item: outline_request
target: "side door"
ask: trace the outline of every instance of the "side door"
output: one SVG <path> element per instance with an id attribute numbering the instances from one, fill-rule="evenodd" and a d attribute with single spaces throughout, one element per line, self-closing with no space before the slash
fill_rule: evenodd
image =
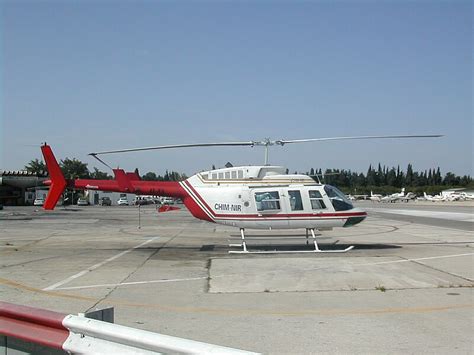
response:
<path id="1" fill-rule="evenodd" d="M 290 187 L 286 192 L 286 201 L 288 205 L 288 215 L 288 224 L 290 228 L 306 228 L 311 227 L 309 223 L 312 217 L 312 213 L 309 202 L 305 195 L 307 193 L 307 189 L 301 185 L 297 187 Z"/>
<path id="2" fill-rule="evenodd" d="M 251 195 L 252 195 L 254 204 L 257 215 L 257 222 L 260 227 L 275 228 L 284 228 L 288 227 L 287 206 L 285 199 L 287 195 L 286 191 L 281 188 L 262 188 L 252 189 Z"/>
<path id="3" fill-rule="evenodd" d="M 303 202 L 303 198 L 302 194 L 305 191 L 301 188 L 292 188 L 287 190 L 288 213 L 291 214 L 297 215 L 298 214 L 303 214 L 307 208 L 305 208 L 307 204 Z"/>

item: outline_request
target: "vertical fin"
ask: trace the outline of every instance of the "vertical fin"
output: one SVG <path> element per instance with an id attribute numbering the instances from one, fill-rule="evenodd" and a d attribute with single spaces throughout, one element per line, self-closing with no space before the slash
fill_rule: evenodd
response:
<path id="1" fill-rule="evenodd" d="M 50 146 L 45 143 L 45 144 L 41 146 L 42 153 L 44 158 L 51 181 L 50 189 L 43 207 L 46 210 L 53 210 L 57 203 L 67 184 L 57 161 L 54 155 Z"/>

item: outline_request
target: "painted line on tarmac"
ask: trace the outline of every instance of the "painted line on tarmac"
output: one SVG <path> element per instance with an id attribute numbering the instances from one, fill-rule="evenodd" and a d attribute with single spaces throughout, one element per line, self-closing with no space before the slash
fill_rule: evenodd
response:
<path id="1" fill-rule="evenodd" d="M 147 284 L 160 283 L 181 282 L 203 280 L 210 278 L 207 276 L 200 276 L 202 277 L 183 278 L 169 279 L 165 279 L 145 281 L 141 281 L 121 283 L 111 284 L 102 284 L 90 285 L 67 287 L 56 287 L 55 290 L 71 290 L 95 288 L 110 287 L 116 287 L 134 285 Z M 373 266 L 387 264 L 401 263 L 417 261 L 438 259 L 458 257 L 466 256 L 470 256 L 474 255 L 474 253 L 465 253 L 463 254 L 445 255 L 429 257 L 395 260 L 386 261 L 371 263 L 367 263 L 355 264 L 352 266 Z M 242 274 L 229 274 L 225 275 L 218 275 L 212 276 L 212 279 L 220 278 L 224 277 L 226 278 L 235 276 L 239 276 Z M 306 272 L 324 269 L 326 269 L 330 267 L 319 267 L 317 268 L 305 269 Z M 274 273 L 276 270 L 272 270 L 264 273 Z"/>
<path id="2" fill-rule="evenodd" d="M 160 237 L 155 237 L 148 240 L 134 247 L 120 253 L 103 261 L 88 268 L 78 273 L 63 280 L 45 288 L 43 288 L 43 291 L 49 291 L 57 289 L 58 287 L 68 283 L 73 280 L 82 276 L 120 257 L 128 253 L 145 245 L 154 241 Z"/>
<path id="3" fill-rule="evenodd" d="M 356 264 L 353 266 L 366 266 L 379 265 L 386 264 L 399 263 L 416 261 L 429 260 L 436 259 L 449 258 L 465 256 L 470 256 L 474 255 L 474 253 L 463 253 L 465 254 L 446 255 L 429 257 L 417 258 L 407 259 L 397 260 L 385 261 L 373 263 L 370 263 Z"/>
<path id="4" fill-rule="evenodd" d="M 286 309 L 280 310 L 267 309 L 261 310 L 253 308 L 236 309 L 222 308 L 194 307 L 147 303 L 136 303 L 119 299 L 107 299 L 109 303 L 124 306 L 136 308 L 157 309 L 165 312 L 188 313 L 220 314 L 228 316 L 235 315 L 239 317 L 246 315 L 289 316 L 306 316 L 310 315 L 329 316 L 371 315 L 386 314 L 394 314 L 425 313 L 463 309 L 469 309 L 474 308 L 474 303 L 462 304 L 452 304 L 437 306 L 410 307 L 369 309 L 361 309 L 349 310 L 340 308 L 338 309 L 309 309 L 303 310 L 299 306 L 297 310 Z M 67 294 L 54 291 L 46 291 L 16 282 L 11 280 L 0 278 L 0 284 L 8 286 L 20 290 L 24 290 L 37 294 L 42 294 L 49 297 L 54 297 L 79 300 L 95 302 L 99 300 L 93 297 Z"/>
<path id="5" fill-rule="evenodd" d="M 235 315 L 240 317 L 244 314 L 249 315 L 288 316 L 306 316 L 310 315 L 331 316 L 364 315 L 391 314 L 424 313 L 462 309 L 469 309 L 474 308 L 474 303 L 462 304 L 451 304 L 439 306 L 409 307 L 392 308 L 370 309 L 357 309 L 353 310 L 339 309 L 313 309 L 301 310 L 301 306 L 296 310 L 278 310 L 238 309 L 219 308 L 197 307 L 182 306 L 146 303 L 136 303 L 118 299 L 107 299 L 110 303 L 123 306 L 156 309 L 169 312 L 186 313 L 221 314 L 228 316 Z M 87 301 L 97 302 L 98 299 L 88 296 L 73 295 L 54 291 L 47 291 L 6 279 L 0 278 L 0 284 L 2 284 L 16 289 L 28 291 L 36 294 L 42 294 L 49 297 L 55 297 Z"/>
<path id="6" fill-rule="evenodd" d="M 180 282 L 187 281 L 192 281 L 199 280 L 208 279 L 208 275 L 203 277 L 186 278 L 178 279 L 165 279 L 146 281 L 129 282 L 123 283 L 111 284 L 107 284 L 89 285 L 85 286 L 63 287 L 59 287 L 55 289 L 57 290 L 69 290 L 80 289 L 93 288 L 110 287 L 114 287 L 132 285 L 146 284 L 157 283 Z"/>
<path id="7" fill-rule="evenodd" d="M 385 208 L 366 208 L 367 211 L 380 213 L 405 215 L 412 216 L 433 218 L 467 222 L 474 222 L 474 215 L 471 213 L 449 212 L 430 211 L 420 210 L 406 210 Z"/>

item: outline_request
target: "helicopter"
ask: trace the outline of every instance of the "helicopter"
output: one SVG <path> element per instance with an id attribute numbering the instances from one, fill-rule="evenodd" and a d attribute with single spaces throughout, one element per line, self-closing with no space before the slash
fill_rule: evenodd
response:
<path id="1" fill-rule="evenodd" d="M 245 229 L 305 229 L 307 239 L 310 232 L 315 247 L 310 252 L 348 252 L 353 246 L 338 250 L 321 250 L 317 242 L 315 230 L 324 230 L 336 227 L 350 227 L 362 222 L 367 216 L 367 212 L 353 206 L 352 202 L 336 187 L 318 182 L 309 176 L 300 174 L 287 174 L 285 167 L 269 164 L 269 146 L 320 141 L 371 139 L 426 138 L 441 137 L 441 135 L 393 135 L 391 136 L 365 136 L 318 138 L 291 140 L 273 140 L 267 139 L 259 141 L 208 143 L 167 145 L 96 152 L 88 154 L 112 170 L 115 178 L 111 180 L 81 179 L 66 180 L 63 175 L 50 146 L 45 143 L 41 146 L 42 152 L 50 177 L 45 183 L 50 189 L 43 206 L 44 210 L 53 210 L 65 188 L 121 192 L 139 195 L 157 195 L 181 199 L 186 207 L 195 218 L 240 229 L 242 253 L 249 253 L 245 238 Z M 142 181 L 137 172 L 126 172 L 122 169 L 111 168 L 99 155 L 152 150 L 201 147 L 213 146 L 263 146 L 265 150 L 265 165 L 230 167 L 200 172 L 183 181 Z"/>

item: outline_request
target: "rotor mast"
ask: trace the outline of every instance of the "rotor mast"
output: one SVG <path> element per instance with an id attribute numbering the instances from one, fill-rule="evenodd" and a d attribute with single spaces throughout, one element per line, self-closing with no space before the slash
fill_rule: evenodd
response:
<path id="1" fill-rule="evenodd" d="M 279 145 L 284 146 L 285 142 L 281 140 L 272 140 L 269 138 L 265 138 L 264 140 L 260 141 L 255 141 L 253 142 L 255 146 L 263 146 L 264 148 L 264 164 L 265 166 L 270 165 L 269 162 L 269 146 Z"/>
<path id="2" fill-rule="evenodd" d="M 265 153 L 264 164 L 265 166 L 269 165 L 268 161 L 269 155 L 269 150 L 268 145 L 265 145 Z"/>
<path id="3" fill-rule="evenodd" d="M 276 143 L 268 138 L 265 138 L 264 140 L 260 142 L 256 142 L 256 145 L 260 145 L 264 146 L 264 164 L 265 166 L 269 165 L 269 146 L 273 145 Z"/>

